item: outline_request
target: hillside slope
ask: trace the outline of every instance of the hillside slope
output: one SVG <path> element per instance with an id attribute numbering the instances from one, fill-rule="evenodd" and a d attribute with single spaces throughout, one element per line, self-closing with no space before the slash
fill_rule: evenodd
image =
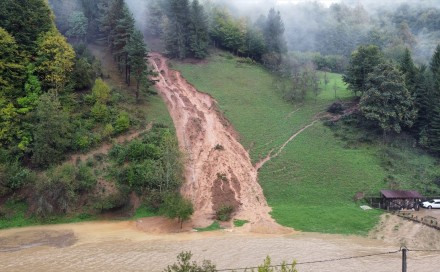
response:
<path id="1" fill-rule="evenodd" d="M 167 69 L 167 59 L 156 53 L 151 54 L 152 63 L 159 75 L 156 87 L 166 103 L 175 125 L 180 147 L 186 153 L 185 174 L 186 180 L 181 189 L 184 195 L 191 199 L 195 207 L 195 212 L 191 219 L 196 226 L 208 226 L 215 217 L 215 212 L 225 206 L 233 207 L 236 218 L 249 220 L 257 231 L 274 231 L 277 226 L 269 214 L 270 209 L 267 204 L 260 186 L 257 181 L 257 171 L 253 166 L 247 152 L 236 139 L 236 133 L 230 124 L 217 109 L 216 101 L 210 96 L 199 92 L 182 78 L 179 72 Z"/>

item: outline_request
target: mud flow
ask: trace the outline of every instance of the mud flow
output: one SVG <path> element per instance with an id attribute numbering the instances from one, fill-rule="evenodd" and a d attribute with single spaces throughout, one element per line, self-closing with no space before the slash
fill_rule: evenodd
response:
<path id="1" fill-rule="evenodd" d="M 132 222 L 101 222 L 35 227 L 5 230 L 0 231 L 0 271 L 141 271 L 156 272 L 163 271 L 166 266 L 175 262 L 177 254 L 182 251 L 191 251 L 194 255 L 193 259 L 199 262 L 205 259 L 211 260 L 217 265 L 217 269 L 252 267 L 261 264 L 266 256 L 271 256 L 273 264 L 278 264 L 285 260 L 290 262 L 296 259 L 298 272 L 317 271 L 368 272 L 373 271 L 390 272 L 401 271 L 401 252 L 395 252 L 400 247 L 388 241 L 351 236 L 299 233 L 286 235 L 274 234 L 260 234 L 243 231 L 239 227 L 216 232 L 204 233 L 189 232 L 165 234 L 151 228 L 146 232 L 140 230 L 138 224 L 145 227 L 162 225 L 166 228 L 179 223 L 158 218 L 151 218 Z M 418 271 L 431 272 L 438 271 L 440 256 L 437 252 L 426 252 L 408 251 L 408 271 Z M 358 258 L 356 257 L 370 255 L 372 256 Z M 324 260 L 333 260 L 326 262 L 320 262 Z M 402 224 L 402 228 L 408 227 Z"/>
<path id="2" fill-rule="evenodd" d="M 209 95 L 198 91 L 181 76 L 179 72 L 169 69 L 167 63 L 167 59 L 157 53 L 152 53 L 150 57 L 152 65 L 158 73 L 158 82 L 155 86 L 166 103 L 175 126 L 180 147 L 186 156 L 185 171 L 186 180 L 181 192 L 192 201 L 195 207 L 195 212 L 191 220 L 195 226 L 206 226 L 211 223 L 216 210 L 223 205 L 228 205 L 234 207 L 236 218 L 248 220 L 256 231 L 270 232 L 280 228 L 269 215 L 270 210 L 257 179 L 257 171 L 252 164 L 248 153 L 238 141 L 236 132 L 219 110 L 215 100 Z"/>

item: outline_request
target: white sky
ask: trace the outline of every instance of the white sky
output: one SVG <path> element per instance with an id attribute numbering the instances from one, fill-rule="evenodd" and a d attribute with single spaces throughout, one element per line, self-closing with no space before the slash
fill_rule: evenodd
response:
<path id="1" fill-rule="evenodd" d="M 279 4 L 294 3 L 294 4 L 304 2 L 315 2 L 314 0 L 277 0 L 275 1 Z M 320 2 L 321 3 L 325 5 L 325 6 L 329 6 L 333 3 L 340 2 L 336 0 L 316 0 L 316 2 Z"/>

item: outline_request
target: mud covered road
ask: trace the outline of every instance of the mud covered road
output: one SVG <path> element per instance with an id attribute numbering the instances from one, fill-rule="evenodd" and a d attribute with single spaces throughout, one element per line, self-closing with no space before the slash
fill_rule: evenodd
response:
<path id="1" fill-rule="evenodd" d="M 401 271 L 401 252 L 379 255 L 380 254 L 399 250 L 399 246 L 393 242 L 352 236 L 332 235 L 310 233 L 280 234 L 260 234 L 248 232 L 245 227 L 205 233 L 190 232 L 165 234 L 147 228 L 158 223 L 167 226 L 159 217 L 129 222 L 101 222 L 33 227 L 0 231 L 0 271 L 149 271 L 153 272 L 162 271 L 168 265 L 174 262 L 178 253 L 182 251 L 192 251 L 195 260 L 211 259 L 219 269 L 249 267 L 260 264 L 267 255 L 271 256 L 274 264 L 278 264 L 283 260 L 290 261 L 294 259 L 299 263 L 297 267 L 300 272 L 315 271 L 365 272 L 370 271 L 392 272 Z M 437 272 L 440 261 L 440 254 L 435 252 L 410 252 L 408 254 L 408 271 Z M 343 259 L 349 257 L 364 256 L 374 255 L 370 257 Z M 328 262 L 315 262 L 329 259 L 340 259 Z M 142 226 L 151 232 L 140 231 Z M 402 230 L 412 226 L 401 225 Z M 168 222 L 173 225 L 178 222 Z"/>

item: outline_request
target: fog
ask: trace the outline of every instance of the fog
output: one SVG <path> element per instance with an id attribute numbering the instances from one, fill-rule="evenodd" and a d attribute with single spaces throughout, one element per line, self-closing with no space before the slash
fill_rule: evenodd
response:
<path id="1" fill-rule="evenodd" d="M 148 0 L 124 0 L 131 11 L 136 22 L 136 27 L 144 32 L 145 32 L 147 24 L 146 15 L 147 17 L 147 6 Z"/>
<path id="2" fill-rule="evenodd" d="M 415 58 L 420 62 L 426 62 L 430 57 L 436 46 L 440 41 L 440 28 L 426 28 L 418 22 L 417 12 L 425 11 L 425 17 L 440 15 L 440 11 L 433 15 L 427 13 L 428 8 L 440 8 L 440 0 L 420 0 L 416 1 L 404 0 L 320 0 L 316 1 L 298 0 L 198 0 L 206 6 L 224 6 L 237 18 L 246 17 L 255 22 L 261 15 L 265 16 L 272 7 L 280 11 L 285 27 L 285 35 L 289 50 L 296 51 L 308 51 L 319 52 L 325 55 L 342 55 L 347 56 L 361 43 L 379 42 L 374 39 L 385 39 L 383 46 L 388 47 L 384 50 L 390 56 L 396 56 L 406 47 L 412 49 Z M 125 0 L 135 18 L 137 26 L 145 31 L 147 27 L 147 9 L 149 1 L 165 1 L 163 0 Z M 415 44 L 410 44 L 404 41 L 406 33 L 398 33 L 401 23 L 408 21 L 410 34 L 415 40 Z M 412 16 L 411 20 L 406 18 L 408 14 Z"/>

